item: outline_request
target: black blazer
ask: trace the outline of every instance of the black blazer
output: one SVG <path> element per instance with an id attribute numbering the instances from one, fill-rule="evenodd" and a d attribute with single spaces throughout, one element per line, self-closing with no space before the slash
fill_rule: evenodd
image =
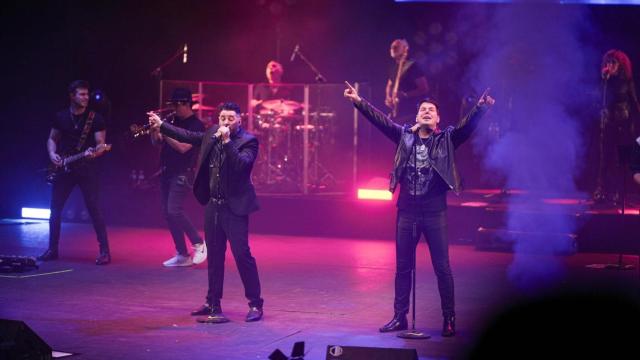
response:
<path id="1" fill-rule="evenodd" d="M 222 186 L 230 209 L 234 214 L 242 216 L 247 215 L 259 209 L 254 186 L 251 180 L 251 172 L 258 153 L 258 142 L 257 138 L 240 127 L 236 133 L 231 137 L 231 141 L 222 146 L 225 156 L 220 172 Z M 197 172 L 194 184 L 193 191 L 196 198 L 202 205 L 206 205 L 210 199 L 210 184 L 209 155 L 215 155 L 217 150 L 215 146 L 219 140 L 213 136 L 217 131 L 218 125 L 213 126 L 205 132 L 194 132 L 174 126 L 163 121 L 160 131 L 164 134 L 182 142 L 200 146 L 200 150 L 197 162 Z"/>

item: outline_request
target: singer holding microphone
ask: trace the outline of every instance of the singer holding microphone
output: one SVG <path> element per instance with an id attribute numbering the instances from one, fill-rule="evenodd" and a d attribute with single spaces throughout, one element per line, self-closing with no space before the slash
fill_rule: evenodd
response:
<path id="1" fill-rule="evenodd" d="M 402 126 L 394 122 L 364 99 L 359 96 L 355 88 L 346 82 L 347 88 L 343 95 L 379 130 L 397 145 L 393 169 L 391 173 L 390 191 L 394 192 L 399 183 L 400 189 L 397 205 L 396 240 L 396 263 L 394 315 L 390 321 L 379 329 L 381 333 L 408 329 L 407 314 L 409 310 L 411 286 L 411 276 L 416 248 L 419 238 L 424 234 L 428 245 L 432 263 L 437 279 L 443 318 L 442 336 L 449 337 L 455 335 L 454 284 L 449 262 L 446 211 L 446 191 L 451 190 L 457 193 L 460 191 L 460 180 L 454 159 L 454 150 L 470 137 L 482 116 L 495 101 L 485 92 L 478 100 L 467 116 L 461 119 L 456 127 L 451 126 L 443 130 L 439 129 L 440 115 L 438 105 L 433 99 L 427 98 L 419 101 L 414 124 Z"/>
<path id="2" fill-rule="evenodd" d="M 615 204 L 619 203 L 622 190 L 622 169 L 618 150 L 619 146 L 630 147 L 637 135 L 635 123 L 640 112 L 640 105 L 638 101 L 632 71 L 632 64 L 626 53 L 616 49 L 611 49 L 603 55 L 601 70 L 603 89 L 603 99 L 601 119 L 600 148 L 599 164 L 597 184 L 593 197 L 596 202 L 602 202 L 609 201 Z"/>
<path id="3" fill-rule="evenodd" d="M 207 317 L 198 318 L 197 322 L 210 323 L 222 323 L 230 321 L 222 312 L 221 301 L 223 290 L 225 253 L 228 239 L 245 291 L 245 295 L 249 302 L 249 310 L 244 321 L 251 322 L 260 320 L 263 315 L 263 300 L 256 262 L 251 253 L 248 241 L 248 230 L 249 214 L 259 209 L 254 187 L 251 181 L 251 172 L 258 153 L 258 139 L 241 127 L 241 110 L 237 104 L 228 102 L 219 106 L 218 125 L 214 125 L 205 132 L 189 130 L 174 126 L 163 121 L 155 113 L 149 113 L 149 124 L 164 135 L 185 143 L 200 147 L 193 190 L 198 201 L 205 207 L 205 239 L 208 250 L 208 291 L 205 304 L 190 314 L 194 316 L 202 315 Z"/>

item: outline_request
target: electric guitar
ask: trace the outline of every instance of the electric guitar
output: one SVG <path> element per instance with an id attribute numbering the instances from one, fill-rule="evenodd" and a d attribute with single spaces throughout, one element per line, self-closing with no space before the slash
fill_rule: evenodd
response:
<path id="1" fill-rule="evenodd" d="M 64 173 L 67 173 L 71 171 L 70 165 L 88 156 L 93 153 L 103 150 L 106 151 L 110 151 L 112 146 L 111 144 L 101 144 L 97 146 L 88 149 L 83 152 L 73 155 L 67 156 L 62 158 L 62 164 L 58 166 L 52 163 L 49 167 L 47 171 L 46 179 L 47 183 L 52 184 Z"/>
<path id="2" fill-rule="evenodd" d="M 392 98 L 391 111 L 389 115 L 392 118 L 396 118 L 398 114 L 398 105 L 399 101 L 398 94 L 400 79 L 402 75 L 404 65 L 407 57 L 402 57 L 398 65 L 398 69 L 396 75 L 395 80 L 393 84 L 391 98 Z"/>

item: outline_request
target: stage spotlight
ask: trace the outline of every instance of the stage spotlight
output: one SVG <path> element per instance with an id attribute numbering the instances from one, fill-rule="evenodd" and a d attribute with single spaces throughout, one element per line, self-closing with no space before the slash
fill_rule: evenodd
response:
<path id="1" fill-rule="evenodd" d="M 22 218 L 43 219 L 49 219 L 50 215 L 50 209 L 31 208 L 27 208 L 23 207 L 21 211 Z"/>
<path id="2" fill-rule="evenodd" d="M 96 89 L 91 92 L 89 108 L 103 115 L 104 116 L 109 117 L 110 113 L 111 104 L 108 96 L 102 89 Z"/>

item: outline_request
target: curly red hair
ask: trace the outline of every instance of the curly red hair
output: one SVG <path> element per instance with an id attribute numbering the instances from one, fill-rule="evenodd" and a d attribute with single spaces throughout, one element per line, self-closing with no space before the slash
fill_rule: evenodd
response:
<path id="1" fill-rule="evenodd" d="M 606 64 L 606 63 L 614 61 L 619 64 L 621 73 L 623 78 L 628 79 L 632 79 L 632 64 L 627 54 L 620 50 L 616 49 L 612 49 L 608 51 L 603 55 L 602 64 L 603 68 Z"/>

